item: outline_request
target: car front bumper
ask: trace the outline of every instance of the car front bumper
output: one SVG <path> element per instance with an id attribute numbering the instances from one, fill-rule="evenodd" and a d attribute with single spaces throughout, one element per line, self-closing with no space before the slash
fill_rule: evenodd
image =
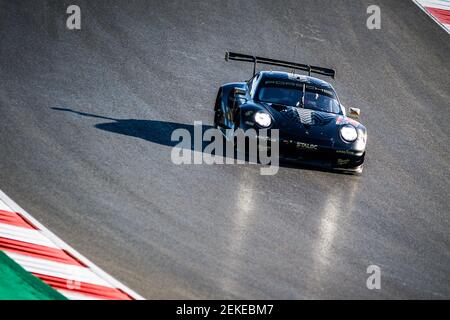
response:
<path id="1" fill-rule="evenodd" d="M 359 173 L 362 172 L 363 162 L 364 164 L 365 151 L 361 151 L 346 149 L 339 149 L 328 146 L 319 145 L 307 140 L 303 141 L 287 140 L 282 138 L 276 140 L 263 136 L 248 137 L 257 140 L 258 146 L 258 151 L 262 148 L 273 153 L 272 144 L 277 143 L 279 144 L 278 151 L 279 159 L 291 162 L 296 162 L 313 166 L 317 166 L 334 170 Z"/>

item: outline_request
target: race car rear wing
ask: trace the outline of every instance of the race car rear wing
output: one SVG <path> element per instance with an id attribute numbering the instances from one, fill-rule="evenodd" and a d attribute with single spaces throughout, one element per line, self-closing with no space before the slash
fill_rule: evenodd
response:
<path id="1" fill-rule="evenodd" d="M 310 77 L 312 73 L 324 75 L 330 77 L 334 79 L 336 74 L 336 70 L 326 68 L 285 61 L 266 58 L 255 56 L 237 53 L 231 52 L 225 52 L 225 61 L 231 60 L 248 62 L 252 62 L 254 64 L 253 71 L 253 75 L 257 74 L 256 73 L 256 67 L 258 63 L 261 64 L 278 66 L 288 68 L 305 71 L 307 71 Z"/>

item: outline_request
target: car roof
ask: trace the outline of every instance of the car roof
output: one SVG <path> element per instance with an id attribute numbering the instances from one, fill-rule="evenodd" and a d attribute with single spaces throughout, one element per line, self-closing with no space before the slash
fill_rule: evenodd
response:
<path id="1" fill-rule="evenodd" d="M 258 73 L 260 74 L 262 79 L 278 79 L 278 80 L 282 79 L 294 81 L 298 81 L 302 83 L 305 82 L 313 85 L 319 87 L 333 89 L 333 87 L 327 82 L 318 78 L 313 77 L 305 75 L 295 73 L 291 73 L 278 71 L 262 71 Z"/>

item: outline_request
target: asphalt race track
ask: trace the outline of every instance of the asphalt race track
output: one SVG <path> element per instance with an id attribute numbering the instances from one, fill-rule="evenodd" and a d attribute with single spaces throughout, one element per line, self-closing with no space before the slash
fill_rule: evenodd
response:
<path id="1" fill-rule="evenodd" d="M 66 8 L 74 1 L 1 1 L 0 13 L 0 188 L 50 229 L 99 266 L 147 298 L 229 299 L 394 298 L 450 298 L 450 210 L 449 206 L 450 158 L 450 43 L 448 34 L 410 1 L 379 0 L 382 21 L 381 30 L 367 30 L 367 8 L 374 1 L 215 1 L 75 1 L 82 9 L 82 30 L 69 32 L 66 27 Z M 365 171 L 360 177 L 295 166 L 283 166 L 275 176 L 261 176 L 258 165 L 176 165 L 171 162 L 171 132 L 177 128 L 192 129 L 194 121 L 202 121 L 206 127 L 212 125 L 214 100 L 220 84 L 250 78 L 252 65 L 223 60 L 227 50 L 336 68 L 338 77 L 332 82 L 345 106 L 361 107 L 362 120 L 369 132 Z M 367 267 L 374 264 L 381 268 L 382 290 L 366 289 Z"/>

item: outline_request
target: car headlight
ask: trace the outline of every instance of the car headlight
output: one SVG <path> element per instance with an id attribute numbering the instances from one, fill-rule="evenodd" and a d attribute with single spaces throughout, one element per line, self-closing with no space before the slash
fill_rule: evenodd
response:
<path id="1" fill-rule="evenodd" d="M 358 136 L 357 130 L 353 126 L 349 125 L 344 125 L 340 130 L 341 136 L 343 140 L 348 142 L 352 142 L 356 140 Z"/>
<path id="2" fill-rule="evenodd" d="M 264 112 L 259 112 L 259 111 L 255 113 L 254 118 L 255 122 L 262 127 L 266 128 L 270 126 L 272 122 L 272 120 L 269 114 Z"/>

